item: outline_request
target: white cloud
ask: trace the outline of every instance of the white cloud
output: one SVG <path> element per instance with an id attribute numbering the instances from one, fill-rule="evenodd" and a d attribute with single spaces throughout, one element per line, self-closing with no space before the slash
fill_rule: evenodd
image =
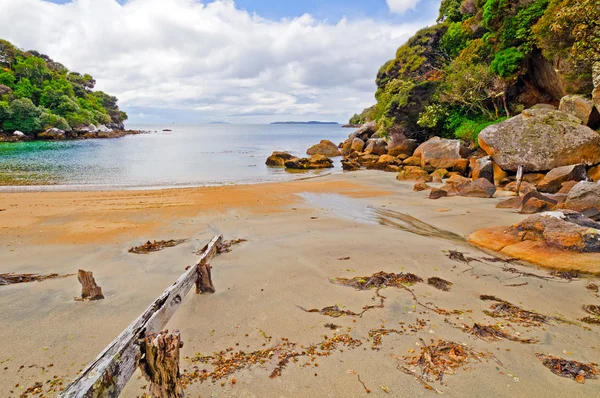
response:
<path id="1" fill-rule="evenodd" d="M 266 121 L 299 118 L 345 120 L 349 115 L 373 103 L 374 79 L 379 66 L 394 55 L 395 51 L 422 23 L 400 25 L 374 20 L 342 20 L 336 23 L 316 20 L 310 15 L 274 21 L 237 9 L 232 0 L 222 0 L 204 4 L 195 0 L 130 0 L 122 6 L 114 0 L 75 0 L 71 3 L 59 5 L 39 0 L 0 0 L 0 36 L 25 49 L 34 49 L 44 53 L 73 70 L 92 74 L 98 82 L 97 88 L 119 97 L 122 108 L 136 110 L 133 118 L 142 111 L 148 117 L 151 109 L 167 114 L 171 110 L 181 115 L 182 109 L 200 120 L 219 120 L 240 121 L 257 120 L 250 115 L 268 115 L 261 118 Z"/>
<path id="2" fill-rule="evenodd" d="M 402 14 L 410 10 L 414 10 L 416 6 L 421 0 L 386 0 L 391 12 L 395 13 Z"/>

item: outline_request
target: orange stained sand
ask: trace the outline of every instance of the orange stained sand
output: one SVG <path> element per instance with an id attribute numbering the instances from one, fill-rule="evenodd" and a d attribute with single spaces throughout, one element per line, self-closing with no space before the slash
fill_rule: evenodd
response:
<path id="1" fill-rule="evenodd" d="M 244 210 L 256 214 L 266 214 L 282 211 L 286 206 L 302 200 L 296 194 L 301 192 L 322 193 L 337 193 L 356 198 L 389 195 L 389 191 L 375 190 L 354 182 L 313 179 L 284 183 L 275 183 L 248 185 L 138 191 L 45 192 L 0 193 L 0 208 L 7 210 L 0 213 L 0 239 L 19 239 L 41 244 L 79 244 L 113 242 L 121 238 L 147 236 L 180 219 L 222 213 L 232 209 Z"/>

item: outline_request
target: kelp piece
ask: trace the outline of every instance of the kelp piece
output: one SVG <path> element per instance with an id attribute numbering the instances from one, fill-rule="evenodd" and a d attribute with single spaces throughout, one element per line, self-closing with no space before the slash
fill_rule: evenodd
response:
<path id="1" fill-rule="evenodd" d="M 571 378 L 581 384 L 585 383 L 585 379 L 596 379 L 600 373 L 597 367 L 598 365 L 593 363 L 585 364 L 577 361 L 569 360 L 547 354 L 536 353 L 536 357 L 541 361 L 543 365 L 553 373 L 561 377 Z"/>
<path id="2" fill-rule="evenodd" d="M 143 245 L 133 247 L 129 249 L 129 253 L 140 254 L 146 254 L 163 250 L 163 249 L 173 247 L 186 242 L 186 239 L 179 239 L 177 240 L 164 240 L 158 241 L 154 240 L 154 242 L 148 241 Z"/>
<path id="3" fill-rule="evenodd" d="M 496 325 L 483 325 L 474 323 L 472 327 L 468 327 L 467 325 L 463 325 L 462 329 L 471 335 L 483 340 L 489 343 L 495 341 L 499 341 L 504 339 L 525 344 L 533 344 L 539 342 L 534 339 L 523 339 L 516 336 L 510 335 L 504 331 Z"/>
<path id="4" fill-rule="evenodd" d="M 0 276 L 0 286 L 5 285 L 24 283 L 35 282 L 39 282 L 44 281 L 50 279 L 56 279 L 69 277 L 75 274 L 66 274 L 62 275 L 55 273 L 43 275 L 44 274 L 26 274 L 6 273 L 2 273 Z"/>
<path id="5" fill-rule="evenodd" d="M 300 306 L 296 306 L 302 310 L 309 313 L 319 313 L 322 315 L 329 316 L 335 318 L 337 318 L 345 315 L 350 316 L 357 316 L 361 317 L 362 313 L 357 313 L 347 310 L 343 310 L 338 305 L 333 306 L 325 307 L 321 309 L 306 309 Z"/>
<path id="6" fill-rule="evenodd" d="M 247 240 L 242 238 L 239 238 L 231 240 L 225 241 L 223 243 L 219 248 L 219 253 L 228 253 L 232 251 L 231 247 L 242 243 L 247 242 Z"/>
<path id="7" fill-rule="evenodd" d="M 423 281 L 423 279 L 416 275 L 409 273 L 401 273 L 397 274 L 393 273 L 387 273 L 382 271 L 371 276 L 349 278 L 334 278 L 330 279 L 330 282 L 336 284 L 351 287 L 357 290 L 367 290 L 375 288 L 377 289 L 387 287 L 403 287 L 410 286 Z"/>
<path id="8" fill-rule="evenodd" d="M 479 298 L 484 301 L 495 301 L 496 303 L 491 306 L 489 310 L 483 311 L 487 315 L 496 318 L 501 318 L 527 326 L 539 326 L 543 323 L 546 323 L 553 318 L 531 311 L 525 310 L 508 302 L 492 296 L 487 295 L 483 295 Z"/>
<path id="9" fill-rule="evenodd" d="M 453 283 L 438 277 L 432 277 L 427 279 L 427 284 L 439 290 L 449 292 Z"/>

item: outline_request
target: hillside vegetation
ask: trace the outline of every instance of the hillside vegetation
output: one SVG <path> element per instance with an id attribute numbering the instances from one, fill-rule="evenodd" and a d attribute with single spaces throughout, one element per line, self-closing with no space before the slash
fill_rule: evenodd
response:
<path id="1" fill-rule="evenodd" d="M 397 50 L 396 57 L 382 66 L 377 75 L 376 105 L 353 117 L 350 122 L 359 123 L 376 120 L 380 137 L 398 134 L 423 141 L 432 135 L 474 140 L 482 129 L 538 103 L 557 104 L 561 97 L 567 94 L 582 94 L 589 96 L 592 91 L 592 65 L 600 60 L 600 0 L 442 0 L 437 24 L 419 31 Z"/>
<path id="2" fill-rule="evenodd" d="M 0 131 L 12 132 L 17 130 L 27 134 L 32 134 L 54 127 L 67 131 L 91 125 L 105 125 L 110 128 L 122 130 L 127 115 L 118 109 L 117 98 L 100 91 L 93 91 L 95 81 L 92 76 L 69 71 L 65 66 L 36 51 L 23 51 L 6 41 L 0 39 Z"/>

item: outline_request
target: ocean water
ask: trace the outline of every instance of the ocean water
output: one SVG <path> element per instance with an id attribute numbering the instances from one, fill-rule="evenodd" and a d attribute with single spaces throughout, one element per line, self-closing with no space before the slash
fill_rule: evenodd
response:
<path id="1" fill-rule="evenodd" d="M 334 159 L 335 169 L 301 172 L 291 172 L 281 168 L 272 168 L 265 166 L 265 160 L 274 150 L 286 151 L 298 156 L 305 154 L 306 149 L 324 139 L 328 139 L 337 144 L 345 139 L 352 130 L 342 128 L 338 125 L 231 125 L 161 126 L 127 125 L 129 129 L 146 130 L 148 134 L 126 136 L 122 138 L 72 141 L 41 141 L 17 143 L 0 143 L 0 190 L 47 189 L 66 189 L 155 188 L 241 184 L 291 180 L 341 170 L 340 158 Z M 162 132 L 169 128 L 172 132 Z"/>

